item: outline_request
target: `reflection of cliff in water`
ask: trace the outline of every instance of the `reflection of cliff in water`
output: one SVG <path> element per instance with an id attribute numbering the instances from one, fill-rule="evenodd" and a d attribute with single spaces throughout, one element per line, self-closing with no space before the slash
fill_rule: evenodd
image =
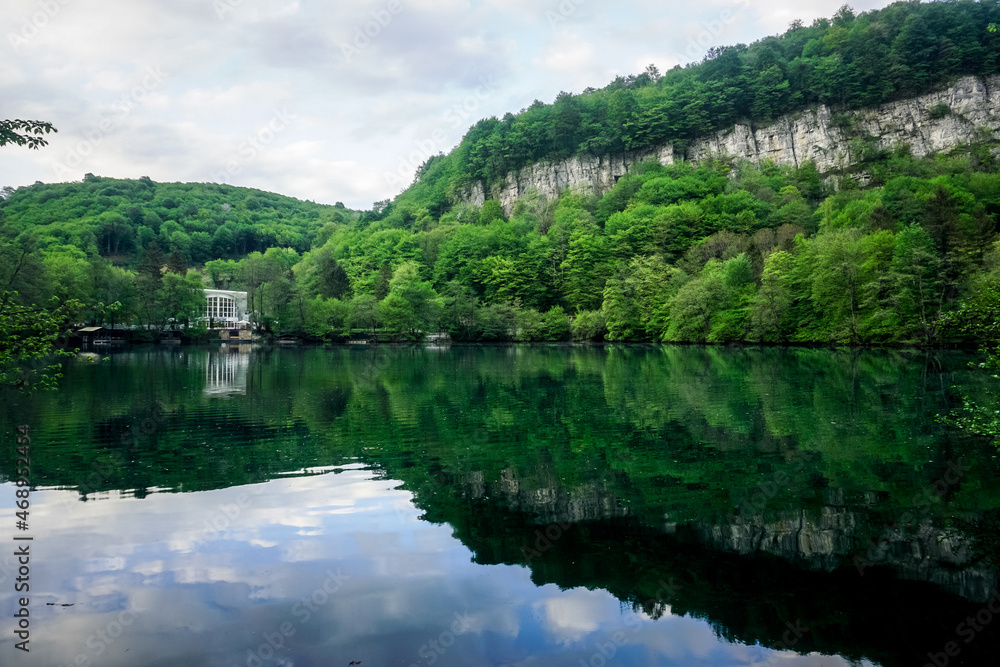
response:
<path id="1" fill-rule="evenodd" d="M 975 397 L 980 376 L 969 371 L 966 356 L 905 351 L 835 351 L 810 349 L 453 347 L 447 354 L 415 347 L 259 349 L 249 369 L 237 353 L 186 349 L 111 354 L 111 363 L 74 367 L 66 376 L 68 391 L 101 400 L 61 403 L 59 420 L 39 420 L 38 437 L 53 444 L 36 474 L 42 484 L 74 487 L 100 464 L 99 490 L 143 488 L 197 490 L 252 483 L 293 471 L 360 460 L 401 481 L 430 521 L 449 524 L 479 562 L 527 565 L 538 583 L 605 588 L 629 604 L 709 618 L 723 635 L 779 647 L 788 622 L 802 621 L 811 631 L 791 648 L 866 657 L 889 665 L 926 664 L 926 654 L 956 639 L 956 625 L 980 608 L 994 576 L 978 558 L 1000 531 L 982 519 L 1000 511 L 1000 464 L 995 447 L 947 431 L 934 417 L 956 406 L 952 386 Z M 163 408 L 155 430 L 135 446 L 122 443 L 120 434 L 152 417 L 155 405 Z M 947 477 L 948 463 L 964 461 L 965 473 L 927 503 L 914 504 Z M 961 654 L 986 658 L 1000 624 L 996 622 Z M 0 473 L 15 469 L 14 450 L 0 451 Z M 222 402 L 210 392 L 234 388 L 247 392 Z M 673 577 L 684 586 L 675 594 L 660 591 Z M 30 401 L 48 405 L 61 396 L 40 394 Z M 855 558 L 873 561 L 859 576 Z"/>
<path id="2" fill-rule="evenodd" d="M 866 659 L 887 667 L 921 665 L 952 640 L 962 643 L 962 659 L 951 664 L 990 664 L 1000 647 L 1000 632 L 983 633 L 967 646 L 956 633 L 956 625 L 985 607 L 984 601 L 954 595 L 946 590 L 980 597 L 993 576 L 982 567 L 951 568 L 955 555 L 947 550 L 924 552 L 905 540 L 895 544 L 885 566 L 866 569 L 862 577 L 853 566 L 853 530 L 865 512 L 831 506 L 821 521 L 747 520 L 743 523 L 649 526 L 633 518 L 602 490 L 525 489 L 509 478 L 488 485 L 474 475 L 450 481 L 462 488 L 463 495 L 452 504 L 428 503 L 426 519 L 451 523 L 457 536 L 474 552 L 474 561 L 484 564 L 521 564 L 530 568 L 535 584 L 605 589 L 624 602 L 655 617 L 667 613 L 707 619 L 725 639 L 806 653 L 839 654 L 853 661 Z M 791 627 L 806 628 L 801 637 L 789 633 Z M 743 540 L 746 535 L 759 537 L 756 542 Z"/>
<path id="3" fill-rule="evenodd" d="M 666 516 L 662 523 L 654 524 L 633 518 L 633 524 L 644 523 L 644 532 L 684 536 L 685 541 L 696 543 L 714 550 L 744 556 L 767 555 L 777 557 L 801 569 L 831 572 L 844 568 L 860 578 L 873 570 L 886 569 L 899 578 L 932 583 L 972 601 L 986 601 L 997 588 L 996 572 L 975 548 L 981 541 L 970 541 L 962 530 L 947 530 L 928 518 L 900 527 L 884 525 L 877 499 L 869 496 L 867 507 L 848 503 L 841 489 L 825 489 L 821 506 L 778 511 L 721 515 L 712 521 L 698 520 L 676 523 Z M 523 484 L 512 469 L 505 469 L 497 481 L 487 484 L 480 472 L 464 476 L 458 482 L 460 496 L 477 502 L 488 497 L 508 511 L 522 512 L 540 526 L 623 519 L 630 516 L 629 509 L 607 489 L 594 485 L 565 490 L 559 485 L 540 488 Z M 974 517 L 970 525 L 979 525 Z"/>

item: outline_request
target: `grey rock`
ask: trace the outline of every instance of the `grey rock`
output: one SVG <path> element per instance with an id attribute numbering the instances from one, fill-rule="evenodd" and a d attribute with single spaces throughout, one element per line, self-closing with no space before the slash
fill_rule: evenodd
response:
<path id="1" fill-rule="evenodd" d="M 488 192 L 489 198 L 498 199 L 508 215 L 520 197 L 534 190 L 551 199 L 568 189 L 587 194 L 603 195 L 636 163 L 654 159 L 667 166 L 679 160 L 699 161 L 716 157 L 746 159 L 756 163 L 771 160 L 780 165 L 797 165 L 812 159 L 821 173 L 833 176 L 857 163 L 859 159 L 855 137 L 871 136 L 879 148 L 891 149 L 901 144 L 908 144 L 913 155 L 919 157 L 952 148 L 960 144 L 997 140 L 1000 136 L 1000 76 L 982 77 L 969 76 L 958 79 L 950 87 L 913 98 L 883 104 L 873 108 L 845 112 L 839 116 L 842 122 L 835 122 L 835 114 L 826 105 L 782 117 L 762 127 L 740 124 L 696 139 L 682 155 L 669 143 L 650 150 L 599 156 L 580 156 L 557 162 L 539 162 L 507 175 L 505 181 Z M 461 202 L 481 206 L 488 196 L 481 183 L 461 194 Z M 943 102 L 951 112 L 939 118 L 933 118 L 930 109 Z"/>

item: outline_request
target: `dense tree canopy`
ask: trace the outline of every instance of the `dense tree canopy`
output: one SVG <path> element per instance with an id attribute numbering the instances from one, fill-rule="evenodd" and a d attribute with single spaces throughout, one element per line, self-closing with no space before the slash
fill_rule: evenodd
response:
<path id="1" fill-rule="evenodd" d="M 541 160 L 561 160 L 578 154 L 603 155 L 672 144 L 676 155 L 683 158 L 690 141 L 710 131 L 729 127 L 738 122 L 764 124 L 784 114 L 818 104 L 827 104 L 836 109 L 860 108 L 919 94 L 963 75 L 988 75 L 1000 72 L 1000 33 L 986 27 L 1000 18 L 1000 10 L 995 3 L 963 1 L 957 2 L 897 2 L 883 9 L 857 14 L 846 4 L 830 19 L 818 19 L 808 26 L 796 20 L 783 35 L 770 36 L 748 45 L 713 46 L 701 62 L 673 68 L 660 76 L 654 66 L 639 75 L 620 76 L 600 90 L 589 88 L 578 95 L 561 92 L 550 105 L 537 100 L 519 113 L 483 119 L 474 125 L 451 155 L 431 157 L 418 174 L 418 181 L 403 198 L 432 210 L 457 189 L 479 182 L 491 187 L 513 171 Z"/>
<path id="2" fill-rule="evenodd" d="M 986 29 L 997 9 L 981 2 L 902 3 L 858 16 L 845 6 L 832 18 L 745 46 L 712 49 L 703 63 L 659 74 L 654 68 L 581 95 L 561 94 L 552 105 L 535 103 L 519 114 L 478 122 L 453 154 L 429 157 L 408 190 L 361 213 L 232 186 L 107 179 L 88 174 L 82 182 L 6 189 L 0 202 L 0 254 L 24 260 L 0 262 L 0 283 L 19 307 L 77 298 L 88 321 L 154 325 L 191 319 L 200 309 L 199 286 L 245 289 L 252 319 L 271 332 L 335 340 L 360 330 L 408 340 L 442 328 L 458 340 L 616 340 L 942 344 L 978 340 L 980 334 L 949 325 L 950 318 L 1000 279 L 997 241 L 1000 183 L 992 139 L 917 160 L 904 145 L 885 151 L 859 138 L 860 163 L 832 181 L 807 160 L 795 168 L 728 160 L 637 164 L 601 197 L 568 191 L 553 199 L 531 191 L 509 211 L 492 199 L 480 207 L 458 204 L 460 189 L 475 181 L 491 182 L 522 164 L 584 152 L 605 153 L 685 140 L 743 118 L 758 122 L 815 102 L 856 108 L 919 92 L 958 75 L 995 73 L 1000 35 Z"/>

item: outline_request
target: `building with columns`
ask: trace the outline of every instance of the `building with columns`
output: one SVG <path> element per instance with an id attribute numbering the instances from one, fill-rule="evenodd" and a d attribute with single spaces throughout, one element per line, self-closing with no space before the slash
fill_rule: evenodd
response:
<path id="1" fill-rule="evenodd" d="M 204 289 L 207 302 L 207 306 L 204 319 L 218 326 L 234 328 L 240 323 L 248 323 L 249 315 L 247 308 L 247 292 L 241 291 L 210 289 Z"/>

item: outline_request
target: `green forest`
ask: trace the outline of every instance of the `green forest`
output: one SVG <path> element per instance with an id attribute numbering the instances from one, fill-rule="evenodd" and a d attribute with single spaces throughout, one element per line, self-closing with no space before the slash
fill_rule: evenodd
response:
<path id="1" fill-rule="evenodd" d="M 819 102 L 850 109 L 928 90 L 962 75 L 996 73 L 1000 35 L 987 27 L 999 14 L 993 5 L 972 2 L 902 3 L 857 16 L 846 6 L 833 17 L 752 44 L 715 49 L 699 65 L 617 79 L 607 87 L 476 124 L 452 154 L 429 159 L 407 191 L 361 212 L 228 185 L 163 183 L 86 176 L 82 182 L 5 188 L 0 199 L 0 290 L 20 306 L 79 303 L 71 319 L 98 324 L 193 322 L 204 306 L 202 287 L 245 289 L 254 319 L 270 333 L 336 342 L 363 330 L 394 340 L 419 340 L 429 332 L 446 331 L 458 341 L 630 341 L 944 345 L 991 336 L 999 309 L 1000 249 L 997 242 L 1000 183 L 994 142 L 957 146 L 947 154 L 915 159 L 904 144 L 888 151 L 862 136 L 861 178 L 839 177 L 837 190 L 809 161 L 796 168 L 728 160 L 636 164 L 606 195 L 525 196 L 508 216 L 496 200 L 477 207 L 456 203 L 456 189 L 477 181 L 488 184 L 519 165 L 585 152 L 606 153 L 684 139 L 741 119 L 757 121 Z"/>
<path id="2" fill-rule="evenodd" d="M 617 78 L 601 90 L 587 89 L 581 94 L 560 93 L 551 105 L 537 100 L 519 113 L 479 120 L 450 155 L 432 157 L 421 168 L 415 185 L 398 202 L 440 214 L 461 190 L 479 181 L 488 187 L 502 180 L 507 173 L 541 160 L 559 160 L 581 154 L 597 156 L 672 144 L 676 157 L 683 159 L 690 140 L 741 121 L 755 125 L 822 103 L 836 110 L 862 108 L 916 95 L 944 85 L 961 75 L 990 75 L 1000 72 L 1000 33 L 987 28 L 1000 19 L 1000 9 L 995 3 L 963 2 L 899 2 L 885 8 L 858 15 L 846 4 L 830 19 L 819 19 L 808 27 L 796 20 L 783 35 L 766 37 L 752 44 L 711 48 L 701 63 L 677 66 L 661 75 L 653 64 L 641 74 Z"/>
<path id="3" fill-rule="evenodd" d="M 478 210 L 464 206 L 413 228 L 401 228 L 374 212 L 359 213 L 225 186 L 161 184 L 93 178 L 81 184 L 39 185 L 19 189 L 3 200 L 3 283 L 29 303 L 76 299 L 86 305 L 80 316 L 97 323 L 159 324 L 193 317 L 202 308 L 202 286 L 245 288 L 263 326 L 270 331 L 336 341 L 354 329 L 371 329 L 410 339 L 441 329 L 464 341 L 636 340 L 722 343 L 731 341 L 936 344 L 960 341 L 964 335 L 949 325 L 959 307 L 974 308 L 1000 279 L 995 217 L 1000 208 L 1000 178 L 990 151 L 971 148 L 919 161 L 902 150 L 872 164 L 884 185 L 831 192 L 810 163 L 798 168 L 738 164 L 642 164 L 601 198 L 567 193 L 556 201 L 525 197 L 507 220 L 496 201 Z"/>

